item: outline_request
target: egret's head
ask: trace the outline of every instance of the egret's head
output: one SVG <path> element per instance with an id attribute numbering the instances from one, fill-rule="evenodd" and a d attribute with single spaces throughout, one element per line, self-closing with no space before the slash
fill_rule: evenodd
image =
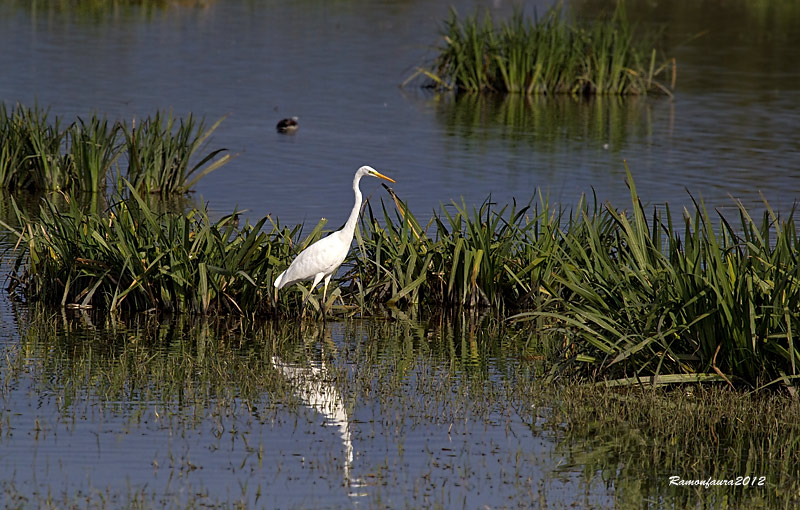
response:
<path id="1" fill-rule="evenodd" d="M 387 180 L 391 182 L 396 182 L 395 180 L 389 177 L 382 174 L 373 168 L 365 165 L 358 170 L 357 174 L 361 176 L 371 176 L 376 177 Z"/>

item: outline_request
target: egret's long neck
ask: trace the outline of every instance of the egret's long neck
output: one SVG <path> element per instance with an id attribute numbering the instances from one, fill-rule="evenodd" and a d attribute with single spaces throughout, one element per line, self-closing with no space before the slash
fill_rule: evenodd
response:
<path id="1" fill-rule="evenodd" d="M 358 220 L 360 210 L 362 202 L 362 195 L 359 188 L 359 182 L 361 178 L 361 175 L 357 175 L 354 179 L 353 183 L 353 187 L 355 198 L 355 203 L 348 219 L 342 231 L 344 233 L 351 238 L 354 234 L 356 224 Z"/>

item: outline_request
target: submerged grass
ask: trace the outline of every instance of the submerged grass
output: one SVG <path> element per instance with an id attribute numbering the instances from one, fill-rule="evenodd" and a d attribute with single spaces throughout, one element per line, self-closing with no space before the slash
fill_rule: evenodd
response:
<path id="1" fill-rule="evenodd" d="M 541 399 L 541 404 L 521 407 L 524 419 L 533 425 L 541 422 L 560 439 L 557 450 L 566 460 L 560 468 L 565 473 L 581 467 L 591 472 L 589 485 L 614 482 L 615 498 L 621 508 L 639 508 L 653 501 L 670 501 L 670 508 L 793 508 L 800 499 L 800 488 L 797 483 L 800 439 L 796 425 L 800 412 L 797 399 L 784 394 L 749 395 L 720 386 L 683 386 L 667 390 L 615 389 L 570 384 L 571 385 L 532 389 Z M 725 486 L 682 486 L 669 484 L 672 476 L 684 481 L 730 480 L 732 484 Z M 549 410 L 545 418 L 539 414 L 543 408 Z"/>
<path id="2" fill-rule="evenodd" d="M 418 69 L 405 83 L 421 75 L 435 88 L 474 92 L 487 91 L 528 94 L 569 94 L 579 96 L 599 94 L 620 95 L 638 95 L 656 92 L 670 95 L 675 81 L 675 61 L 661 58 L 653 46 L 654 39 L 637 31 L 627 18 L 623 1 L 618 3 L 611 17 L 586 25 L 572 24 L 564 17 L 560 7 L 551 8 L 543 18 L 527 19 L 519 9 L 508 20 L 495 24 L 488 12 L 481 18 L 476 14 L 461 19 L 454 9 L 442 30 L 444 43 L 431 67 Z M 668 87 L 657 80 L 672 72 L 671 83 Z"/>
<path id="3" fill-rule="evenodd" d="M 800 319 L 794 312 L 800 304 L 799 241 L 792 213 L 782 220 L 769 208 L 758 222 L 740 205 L 738 223 L 720 215 L 716 223 L 700 202 L 693 213 L 674 220 L 668 208 L 648 216 L 629 175 L 632 207 L 627 211 L 582 200 L 574 211 L 552 208 L 545 196 L 522 206 L 515 203 L 500 208 L 489 200 L 472 210 L 462 203 L 443 208 L 426 223 L 419 222 L 390 188 L 393 206 L 366 210 L 357 233 L 357 248 L 347 257 L 346 270 L 324 305 L 337 316 L 368 315 L 407 310 L 455 312 L 488 310 L 496 316 L 530 329 L 533 342 L 544 336 L 557 360 L 551 376 L 573 371 L 619 384 L 666 383 L 715 380 L 755 387 L 777 383 L 792 387 L 800 372 L 800 353 L 795 341 Z M 301 241 L 302 226 L 282 229 L 268 217 L 238 229 L 230 216 L 212 223 L 203 209 L 157 214 L 131 186 L 130 197 L 113 203 L 106 212 L 88 212 L 73 202 L 63 211 L 46 202 L 36 220 L 17 210 L 13 243 L 17 245 L 9 287 L 20 298 L 68 307 L 282 316 L 295 316 L 308 289 L 299 285 L 276 295 L 271 282 L 305 246 L 322 235 L 322 221 Z M 310 307 L 319 310 L 323 304 L 311 296 Z"/>
<path id="4" fill-rule="evenodd" d="M 12 190 L 61 190 L 104 193 L 115 168 L 138 192 L 171 195 L 186 193 L 204 176 L 228 162 L 232 157 L 219 148 L 201 156 L 208 138 L 224 118 L 207 128 L 204 121 L 190 116 L 186 119 L 176 119 L 170 114 L 157 113 L 140 123 L 111 122 L 94 114 L 86 120 L 79 118 L 65 127 L 62 119 L 35 105 L 32 109 L 19 104 L 10 110 L 4 104 L 0 104 L 0 138 L 3 142 L 0 152 L 0 187 Z M 118 161 L 124 154 L 127 158 L 127 170 L 123 173 L 118 170 Z"/>

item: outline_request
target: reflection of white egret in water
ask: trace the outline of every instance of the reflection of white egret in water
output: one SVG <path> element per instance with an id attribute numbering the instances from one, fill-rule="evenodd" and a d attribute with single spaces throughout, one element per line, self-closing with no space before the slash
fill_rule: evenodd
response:
<path id="1" fill-rule="evenodd" d="M 327 423 L 338 427 L 340 436 L 344 447 L 344 474 L 346 482 L 352 486 L 360 485 L 359 481 L 351 479 L 350 474 L 354 456 L 350 428 L 349 418 L 340 392 L 332 383 L 325 363 L 313 363 L 317 366 L 306 367 L 299 365 L 285 363 L 277 356 L 273 356 L 271 360 L 272 364 L 291 384 L 295 390 L 295 394 L 309 407 L 313 408 L 324 415 Z"/>

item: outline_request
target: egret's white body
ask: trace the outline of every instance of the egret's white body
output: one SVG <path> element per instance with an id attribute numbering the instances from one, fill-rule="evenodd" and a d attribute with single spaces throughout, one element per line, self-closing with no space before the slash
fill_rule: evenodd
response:
<path id="1" fill-rule="evenodd" d="M 299 254 L 293 261 L 289 267 L 276 278 L 274 286 L 279 289 L 298 282 L 313 279 L 313 283 L 307 299 L 319 283 L 324 279 L 323 302 L 324 304 L 329 281 L 346 258 L 351 245 L 362 202 L 362 195 L 359 188 L 360 179 L 364 176 L 372 176 L 395 182 L 394 180 L 380 173 L 369 166 L 362 166 L 355 174 L 353 182 L 353 189 L 355 196 L 355 203 L 345 226 L 341 229 L 314 243 Z"/>

